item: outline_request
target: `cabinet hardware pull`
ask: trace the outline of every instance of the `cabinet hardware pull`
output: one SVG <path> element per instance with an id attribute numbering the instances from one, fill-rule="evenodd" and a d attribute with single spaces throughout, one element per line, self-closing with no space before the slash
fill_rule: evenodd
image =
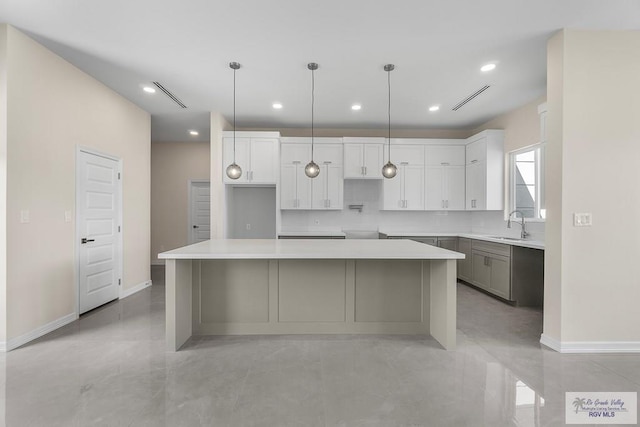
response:
<path id="1" fill-rule="evenodd" d="M 450 163 L 446 162 L 442 162 L 441 165 L 446 166 L 450 165 Z"/>
<path id="2" fill-rule="evenodd" d="M 366 177 L 367 173 L 367 168 L 368 167 L 364 166 L 364 174 Z"/>
<path id="3" fill-rule="evenodd" d="M 292 164 L 299 164 L 302 162 L 298 160 L 294 160 L 293 162 L 292 160 Z"/>
<path id="4" fill-rule="evenodd" d="M 479 161 L 476 159 L 473 160 L 472 159 L 470 163 L 475 163 Z"/>
<path id="5" fill-rule="evenodd" d="M 409 162 L 400 162 L 401 165 L 409 165 Z"/>
<path id="6" fill-rule="evenodd" d="M 332 164 L 332 162 L 330 161 L 324 161 L 323 164 L 328 165 L 328 164 Z"/>

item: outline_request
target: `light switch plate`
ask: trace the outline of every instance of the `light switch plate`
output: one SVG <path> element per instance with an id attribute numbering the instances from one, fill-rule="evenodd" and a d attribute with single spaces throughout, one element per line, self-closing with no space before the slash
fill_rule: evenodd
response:
<path id="1" fill-rule="evenodd" d="M 590 213 L 574 213 L 574 227 L 579 227 L 592 226 L 592 214 Z"/>
<path id="2" fill-rule="evenodd" d="M 30 221 L 30 214 L 29 210 L 21 210 L 20 213 L 20 223 L 29 223 Z"/>
<path id="3" fill-rule="evenodd" d="M 67 211 L 64 212 L 64 216 L 65 222 L 69 223 L 70 222 L 72 221 L 72 212 L 67 210 Z"/>

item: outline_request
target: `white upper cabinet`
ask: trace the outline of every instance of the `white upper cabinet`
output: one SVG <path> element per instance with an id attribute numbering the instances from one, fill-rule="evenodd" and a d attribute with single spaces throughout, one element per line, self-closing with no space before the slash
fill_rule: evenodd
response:
<path id="1" fill-rule="evenodd" d="M 465 146 L 459 145 L 453 146 L 425 146 L 425 210 L 465 210 Z"/>
<path id="2" fill-rule="evenodd" d="M 504 131 L 498 130 L 487 130 L 468 138 L 469 143 L 466 148 L 466 210 L 504 210 L 504 150 L 503 145 Z"/>
<path id="3" fill-rule="evenodd" d="M 308 178 L 303 171 L 311 159 L 311 138 L 283 138 L 280 150 L 281 156 L 280 209 L 317 210 L 341 210 L 343 206 L 343 147 L 339 138 L 318 138 L 314 140 L 313 153 L 313 159 L 320 168 L 320 174 L 315 178 Z"/>
<path id="4" fill-rule="evenodd" d="M 275 132 L 236 132 L 235 143 L 235 161 L 242 169 L 242 176 L 236 180 L 230 179 L 226 174 L 226 169 L 234 160 L 234 141 L 233 132 L 225 132 L 223 136 L 223 182 L 230 184 L 276 184 L 278 167 L 278 149 L 279 133 Z"/>
<path id="5" fill-rule="evenodd" d="M 382 179 L 383 154 L 384 138 L 344 138 L 344 178 L 373 179 Z"/>
<path id="6" fill-rule="evenodd" d="M 398 174 L 393 178 L 383 180 L 383 210 L 424 210 L 424 145 L 391 145 L 391 161 L 398 167 Z"/>

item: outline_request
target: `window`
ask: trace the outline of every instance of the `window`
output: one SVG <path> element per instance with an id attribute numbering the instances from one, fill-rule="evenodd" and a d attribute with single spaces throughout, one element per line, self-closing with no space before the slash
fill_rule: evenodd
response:
<path id="1" fill-rule="evenodd" d="M 510 181 L 511 190 L 510 195 L 510 208 L 509 212 L 516 210 L 520 212 L 513 215 L 516 217 L 524 217 L 530 219 L 544 220 L 545 216 L 544 201 L 544 144 L 539 144 L 515 151 L 510 154 L 510 168 L 511 172 Z"/>

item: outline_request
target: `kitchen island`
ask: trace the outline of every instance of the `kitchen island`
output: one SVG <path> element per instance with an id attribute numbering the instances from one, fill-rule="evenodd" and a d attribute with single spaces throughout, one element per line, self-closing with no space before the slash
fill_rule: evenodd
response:
<path id="1" fill-rule="evenodd" d="M 159 259 L 166 259 L 166 343 L 168 351 L 176 351 L 193 335 L 312 334 L 431 334 L 446 350 L 456 349 L 456 260 L 464 258 L 463 254 L 407 240 L 280 240 L 276 239 L 240 240 L 225 239 L 206 241 L 159 254 Z"/>

